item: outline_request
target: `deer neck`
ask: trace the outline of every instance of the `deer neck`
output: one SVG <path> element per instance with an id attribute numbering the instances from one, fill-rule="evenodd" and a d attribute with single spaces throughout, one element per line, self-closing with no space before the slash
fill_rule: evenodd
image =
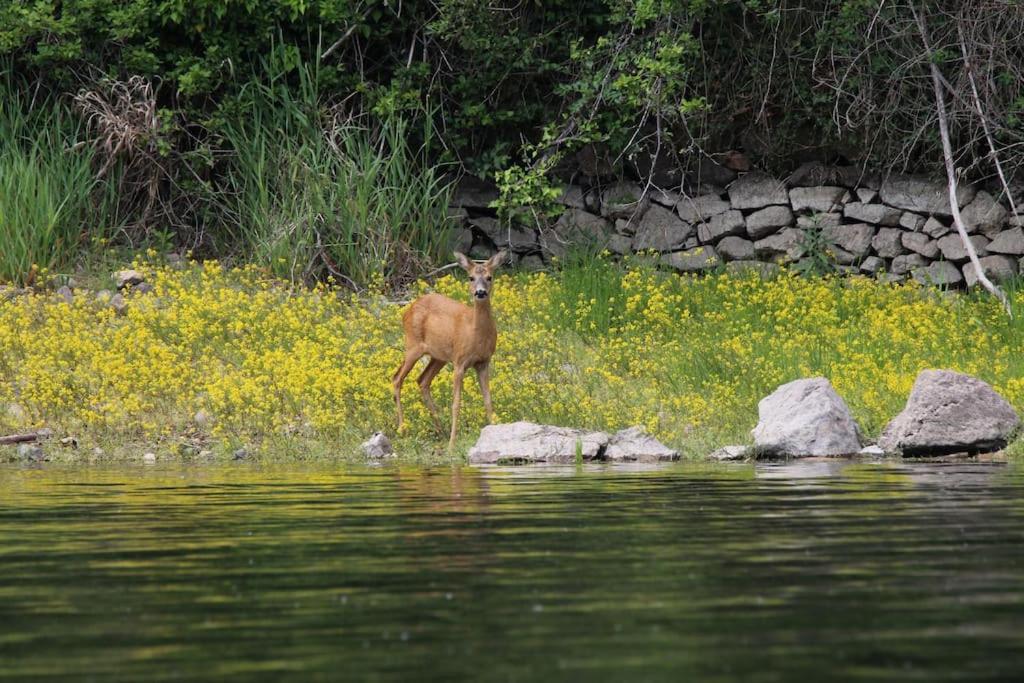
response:
<path id="1" fill-rule="evenodd" d="M 489 298 L 483 299 L 474 299 L 473 310 L 473 323 L 475 331 L 481 333 L 487 333 L 491 332 L 495 329 L 495 325 Z"/>

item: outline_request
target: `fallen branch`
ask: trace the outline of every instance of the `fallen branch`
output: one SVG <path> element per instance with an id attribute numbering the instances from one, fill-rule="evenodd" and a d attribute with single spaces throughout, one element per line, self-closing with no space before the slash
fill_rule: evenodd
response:
<path id="1" fill-rule="evenodd" d="M 32 442 L 48 438 L 53 435 L 51 430 L 46 429 L 35 432 L 0 436 L 0 445 L 9 445 Z"/>
<path id="2" fill-rule="evenodd" d="M 911 8 L 918 26 L 928 59 L 932 79 L 945 167 L 950 207 L 956 229 L 966 250 L 979 282 L 1001 302 L 1008 316 L 1012 317 L 1012 310 L 1009 301 L 1004 292 L 991 282 L 984 272 L 973 244 L 970 239 L 960 213 L 957 197 L 957 179 L 948 125 L 948 119 L 942 87 L 942 78 L 931 50 L 923 12 L 919 13 L 912 3 Z"/>

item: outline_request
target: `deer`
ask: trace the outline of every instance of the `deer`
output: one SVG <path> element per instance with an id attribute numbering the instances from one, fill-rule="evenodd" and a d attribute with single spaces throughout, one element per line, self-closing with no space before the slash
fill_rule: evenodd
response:
<path id="1" fill-rule="evenodd" d="M 453 391 L 451 428 L 448 450 L 453 450 L 456 438 L 464 374 L 471 368 L 475 369 L 480 387 L 488 424 L 494 422 L 490 390 L 490 361 L 496 348 L 497 330 L 491 307 L 490 299 L 494 271 L 505 261 L 506 251 L 500 251 L 485 261 L 472 261 L 459 251 L 454 253 L 458 264 L 469 276 L 472 305 L 467 305 L 437 293 L 428 294 L 414 300 L 402 317 L 405 353 L 403 362 L 393 376 L 392 381 L 399 433 L 403 430 L 403 413 L 401 399 L 401 389 L 406 377 L 421 358 L 428 356 L 430 360 L 417 379 L 423 401 L 430 412 L 435 426 L 440 433 L 443 429 L 430 389 L 433 380 L 444 366 L 451 362 L 453 369 Z"/>

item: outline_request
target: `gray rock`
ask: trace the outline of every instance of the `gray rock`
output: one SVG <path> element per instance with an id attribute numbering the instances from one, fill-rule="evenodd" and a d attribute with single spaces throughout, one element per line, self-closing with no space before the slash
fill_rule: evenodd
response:
<path id="1" fill-rule="evenodd" d="M 706 156 L 702 156 L 698 162 L 698 166 L 695 179 L 693 178 L 697 186 L 704 187 L 709 185 L 723 187 L 728 185 L 734 181 L 737 175 L 735 171 L 729 169 L 710 158 Z"/>
<path id="2" fill-rule="evenodd" d="M 845 188 L 828 186 L 820 187 L 797 187 L 789 190 L 790 203 L 793 211 L 798 213 L 802 212 L 823 213 L 842 211 L 843 205 L 849 198 L 849 194 Z"/>
<path id="3" fill-rule="evenodd" d="M 491 204 L 499 198 L 499 192 L 496 186 L 492 183 L 470 175 L 464 175 L 459 180 L 453 193 L 450 205 L 459 208 L 484 209 L 489 208 Z"/>
<path id="4" fill-rule="evenodd" d="M 798 229 L 786 228 L 779 232 L 755 242 L 755 251 L 758 257 L 774 260 L 791 261 L 800 258 L 804 250 L 804 232 Z"/>
<path id="5" fill-rule="evenodd" d="M 854 202 L 844 205 L 844 215 L 848 219 L 876 225 L 894 227 L 898 225 L 903 214 L 900 210 L 880 204 L 866 204 L 858 202 Z"/>
<path id="6" fill-rule="evenodd" d="M 791 187 L 805 187 L 823 185 L 838 185 L 848 188 L 868 188 L 876 191 L 879 186 L 879 179 L 874 173 L 870 173 L 857 166 L 835 166 L 816 161 L 802 163 L 790 176 L 788 182 Z"/>
<path id="7" fill-rule="evenodd" d="M 937 455 L 959 452 L 982 452 L 1002 449 L 1020 425 L 1020 420 L 1013 408 L 986 383 L 974 377 L 949 370 L 924 370 L 917 376 L 904 410 L 885 427 L 877 444 L 887 452 L 901 452 L 904 456 Z"/>
<path id="8" fill-rule="evenodd" d="M 938 286 L 956 286 L 960 284 L 964 281 L 960 269 L 955 265 L 947 261 L 936 261 L 925 267 L 916 269 L 912 273 L 914 279 L 923 284 Z"/>
<path id="9" fill-rule="evenodd" d="M 493 241 L 496 239 L 501 229 L 501 224 L 499 220 L 493 217 L 482 216 L 469 219 L 468 223 L 471 228 L 482 235 Z"/>
<path id="10" fill-rule="evenodd" d="M 1018 261 L 1010 256 L 1000 255 L 993 255 L 980 258 L 979 262 L 982 268 L 982 272 L 991 280 L 995 282 L 1003 282 L 1013 278 L 1018 272 Z M 966 284 L 969 288 L 978 285 L 978 278 L 973 264 L 969 262 L 963 265 L 962 270 Z"/>
<path id="11" fill-rule="evenodd" d="M 987 192 L 979 191 L 973 201 L 968 204 L 961 212 L 961 218 L 969 234 L 977 232 L 988 235 L 999 231 L 1004 225 L 1009 212 Z"/>
<path id="12" fill-rule="evenodd" d="M 730 210 L 730 204 L 716 195 L 702 195 L 694 197 L 682 197 L 676 205 L 675 209 L 682 220 L 691 223 L 703 222 Z"/>
<path id="13" fill-rule="evenodd" d="M 585 144 L 577 151 L 575 157 L 580 171 L 584 176 L 597 177 L 610 175 L 613 170 L 611 158 L 607 145 L 599 142 Z"/>
<path id="14" fill-rule="evenodd" d="M 776 232 L 781 228 L 792 225 L 794 217 L 789 206 L 770 206 L 752 213 L 746 217 L 746 230 L 749 237 L 756 240 L 761 239 Z"/>
<path id="15" fill-rule="evenodd" d="M 126 314 L 127 310 L 127 303 L 122 294 L 118 293 L 111 297 L 108 305 L 114 310 L 117 315 L 122 316 Z"/>
<path id="16" fill-rule="evenodd" d="M 233 460 L 238 461 L 245 460 L 249 458 L 250 454 L 248 450 L 244 447 L 235 450 L 233 454 Z"/>
<path id="17" fill-rule="evenodd" d="M 60 298 L 69 305 L 73 303 L 74 296 L 71 288 L 65 285 L 57 289 L 55 293 Z"/>
<path id="18" fill-rule="evenodd" d="M 682 194 L 674 190 L 658 188 L 652 188 L 649 192 L 649 196 L 651 201 L 667 208 L 674 209 L 683 198 Z"/>
<path id="19" fill-rule="evenodd" d="M 517 267 L 528 272 L 535 272 L 545 270 L 546 265 L 542 257 L 538 253 L 521 255 L 517 257 L 516 262 Z M 614 238 L 609 243 L 608 247 L 610 250 Z"/>
<path id="20" fill-rule="evenodd" d="M 818 229 L 828 227 L 833 227 L 842 224 L 842 213 L 831 212 L 829 213 L 820 213 L 809 215 L 798 216 L 796 220 L 797 227 L 801 229 Z"/>
<path id="21" fill-rule="evenodd" d="M 868 188 L 856 188 L 855 194 L 857 195 L 858 201 L 864 204 L 868 204 L 875 201 L 878 196 L 877 190 Z"/>
<path id="22" fill-rule="evenodd" d="M 500 249 L 506 249 L 518 253 L 525 253 L 537 250 L 537 238 L 536 233 L 533 229 L 528 229 L 515 225 L 508 225 L 499 228 L 492 237 L 495 246 Z"/>
<path id="23" fill-rule="evenodd" d="M 986 248 L 990 252 L 999 254 L 1018 255 L 1024 255 L 1024 230 L 1020 227 L 1015 227 L 998 234 Z"/>
<path id="24" fill-rule="evenodd" d="M 840 266 L 839 273 L 857 272 L 853 266 L 861 257 L 840 247 L 834 243 L 828 248 L 828 252 L 834 262 Z"/>
<path id="25" fill-rule="evenodd" d="M 661 263 L 679 272 L 686 273 L 694 273 L 710 270 L 718 266 L 722 262 L 713 246 L 700 246 L 689 250 L 663 255 L 661 259 Z"/>
<path id="26" fill-rule="evenodd" d="M 768 278 L 777 275 L 780 271 L 779 264 L 755 260 L 737 260 L 726 263 L 726 271 L 733 274 L 742 275 L 749 273 L 755 273 L 762 278 Z"/>
<path id="27" fill-rule="evenodd" d="M 128 287 L 136 286 L 145 281 L 143 277 L 137 270 L 123 270 L 115 273 L 115 280 L 118 291 Z"/>
<path id="28" fill-rule="evenodd" d="M 367 457 L 376 458 L 384 457 L 393 454 L 394 452 L 391 442 L 386 435 L 378 431 L 373 434 L 369 439 L 361 444 L 361 448 L 363 452 Z"/>
<path id="29" fill-rule="evenodd" d="M 931 237 L 937 239 L 951 232 L 952 228 L 940 221 L 935 216 L 930 216 L 926 221 L 922 229 L 924 233 L 928 234 Z"/>
<path id="30" fill-rule="evenodd" d="M 737 461 L 747 459 L 749 450 L 746 446 L 738 445 L 729 445 L 718 448 L 709 455 L 708 458 L 717 461 Z"/>
<path id="31" fill-rule="evenodd" d="M 19 459 L 31 462 L 41 462 L 46 460 L 45 451 L 41 446 L 35 443 L 20 443 L 17 448 L 17 453 Z"/>
<path id="32" fill-rule="evenodd" d="M 193 421 L 197 427 L 204 429 L 209 428 L 213 422 L 213 418 L 207 411 L 200 409 L 193 415 Z"/>
<path id="33" fill-rule="evenodd" d="M 860 271 L 866 274 L 874 275 L 881 271 L 885 268 L 885 262 L 883 259 L 876 256 L 869 256 L 862 261 L 860 265 Z"/>
<path id="34" fill-rule="evenodd" d="M 714 243 L 727 235 L 744 235 L 746 230 L 744 220 L 741 212 L 737 210 L 731 210 L 724 213 L 714 216 L 707 222 L 697 226 L 697 233 L 700 240 L 703 244 Z"/>
<path id="35" fill-rule="evenodd" d="M 753 260 L 755 256 L 754 242 L 732 235 L 722 239 L 716 246 L 718 252 L 724 261 L 730 261 Z"/>
<path id="36" fill-rule="evenodd" d="M 902 212 L 899 222 L 899 226 L 907 230 L 914 231 L 921 231 L 927 220 L 922 216 L 909 212 Z"/>
<path id="37" fill-rule="evenodd" d="M 473 233 L 471 229 L 462 227 L 454 229 L 451 234 L 450 251 L 456 251 L 464 253 L 468 253 L 471 249 L 473 245 L 474 239 Z"/>
<path id="38" fill-rule="evenodd" d="M 818 456 L 855 454 L 861 448 L 859 430 L 846 404 L 825 377 L 797 380 L 783 385 L 758 403 L 759 421 L 752 433 L 757 453 L 772 456 Z"/>
<path id="39" fill-rule="evenodd" d="M 917 269 L 922 268 L 928 265 L 929 261 L 921 255 L 916 253 L 896 256 L 891 262 L 890 273 L 895 276 L 904 276 L 912 272 Z"/>
<path id="40" fill-rule="evenodd" d="M 594 460 L 602 457 L 612 437 L 608 433 L 544 425 L 521 421 L 513 423 L 484 426 L 477 443 L 468 451 L 467 460 L 473 464 L 520 463 L 573 463 L 579 456 L 584 460 Z"/>
<path id="41" fill-rule="evenodd" d="M 609 240 L 607 244 L 607 249 L 612 253 L 620 255 L 625 255 L 631 253 L 633 250 L 631 237 L 619 234 L 614 234 Z"/>
<path id="42" fill-rule="evenodd" d="M 891 175 L 882 182 L 880 194 L 883 203 L 900 209 L 923 214 L 933 214 L 946 217 L 951 216 L 947 187 L 945 182 L 921 177 L 898 175 Z M 960 207 L 964 207 L 974 199 L 975 190 L 970 184 L 962 183 L 958 185 L 957 200 Z"/>
<path id="43" fill-rule="evenodd" d="M 880 447 L 876 445 L 868 445 L 861 449 L 858 453 L 859 455 L 876 456 L 881 456 L 885 454 L 885 451 Z"/>
<path id="44" fill-rule="evenodd" d="M 650 462 L 678 460 L 680 456 L 678 452 L 666 446 L 646 433 L 643 427 L 635 426 L 617 432 L 611 437 L 603 454 L 602 458 L 612 461 L 627 461 Z"/>
<path id="45" fill-rule="evenodd" d="M 762 172 L 754 171 L 744 174 L 729 186 L 729 197 L 733 209 L 742 210 L 760 209 L 770 205 L 789 205 L 789 196 L 784 183 Z"/>
<path id="46" fill-rule="evenodd" d="M 674 212 L 659 205 L 651 205 L 638 224 L 633 242 L 633 248 L 639 251 L 651 249 L 663 252 L 675 250 L 681 248 L 686 240 L 692 233 L 693 229 L 691 225 L 679 219 Z"/>
<path id="47" fill-rule="evenodd" d="M 860 223 L 858 224 L 842 225 L 824 228 L 823 235 L 835 245 L 857 257 L 862 257 L 867 255 L 871 248 L 876 229 L 871 225 Z"/>
<path id="48" fill-rule="evenodd" d="M 602 195 L 601 214 L 605 217 L 611 219 L 637 217 L 642 216 L 650 204 L 650 199 L 644 193 L 644 188 L 637 183 L 626 181 L 622 181 L 609 186 Z"/>
<path id="49" fill-rule="evenodd" d="M 939 249 L 936 240 L 931 239 L 928 235 L 918 232 L 904 232 L 902 235 L 902 245 L 912 252 L 918 253 L 929 259 L 935 259 L 939 254 Z"/>
<path id="50" fill-rule="evenodd" d="M 624 219 L 616 219 L 614 223 L 614 229 L 617 234 L 633 236 L 636 232 L 639 221 L 635 221 Z"/>
<path id="51" fill-rule="evenodd" d="M 958 233 L 953 233 L 940 238 L 937 242 L 938 247 L 943 256 L 946 260 L 961 263 L 969 259 L 965 245 Z M 969 238 L 978 256 L 988 256 L 987 247 L 989 243 L 989 239 L 981 235 L 971 235 Z"/>

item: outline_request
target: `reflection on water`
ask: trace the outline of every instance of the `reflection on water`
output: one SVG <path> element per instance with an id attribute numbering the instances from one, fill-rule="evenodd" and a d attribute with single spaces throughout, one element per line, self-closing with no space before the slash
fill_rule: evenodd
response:
<path id="1" fill-rule="evenodd" d="M 1024 662 L 1024 477 L 1013 465 L 857 463 L 832 460 L 773 465 L 718 467 L 682 464 L 656 467 L 371 469 L 237 466 L 220 468 L 0 469 L 0 679 L 138 680 L 478 680 L 822 680 L 822 671 L 844 679 L 982 680 L 1019 678 Z"/>

